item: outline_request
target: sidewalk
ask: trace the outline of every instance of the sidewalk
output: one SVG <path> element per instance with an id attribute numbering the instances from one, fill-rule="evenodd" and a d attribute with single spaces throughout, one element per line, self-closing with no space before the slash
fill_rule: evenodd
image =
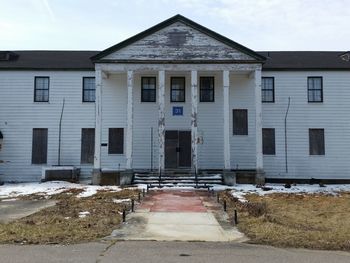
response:
<path id="1" fill-rule="evenodd" d="M 137 208 L 135 212 L 128 215 L 127 220 L 120 229 L 116 229 L 108 239 L 127 240 L 145 240 L 168 241 L 241 241 L 246 240 L 243 234 L 229 224 L 227 215 L 223 212 L 220 204 L 217 204 L 214 197 L 209 195 L 207 191 L 191 190 L 159 190 L 157 191 L 151 191 Z"/>

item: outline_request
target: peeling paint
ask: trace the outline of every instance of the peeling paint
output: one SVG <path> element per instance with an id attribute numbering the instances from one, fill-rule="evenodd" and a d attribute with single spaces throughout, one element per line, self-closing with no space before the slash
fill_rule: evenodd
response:
<path id="1" fill-rule="evenodd" d="M 133 84 L 133 80 L 134 76 L 133 71 L 127 71 L 127 124 L 126 145 L 126 169 L 132 169 L 132 156 L 133 136 Z"/>
<path id="2" fill-rule="evenodd" d="M 192 162 L 193 170 L 198 173 L 198 164 L 197 148 L 198 137 L 197 126 L 197 122 L 198 114 L 197 116 L 198 100 L 197 91 L 198 85 L 197 87 L 198 76 L 197 71 L 193 70 L 191 72 L 191 103 L 192 107 L 191 114 L 191 140 L 192 158 Z"/>
<path id="3" fill-rule="evenodd" d="M 158 124 L 158 128 L 159 150 L 159 172 L 163 171 L 165 167 L 165 71 L 159 71 L 158 76 L 159 83 L 158 102 L 158 111 L 159 115 Z"/>
<path id="4" fill-rule="evenodd" d="M 94 162 L 94 169 L 97 170 L 101 169 L 101 141 L 102 119 L 102 73 L 101 69 L 96 69 L 95 78 L 95 86 L 96 84 L 95 93 L 95 141 Z"/>

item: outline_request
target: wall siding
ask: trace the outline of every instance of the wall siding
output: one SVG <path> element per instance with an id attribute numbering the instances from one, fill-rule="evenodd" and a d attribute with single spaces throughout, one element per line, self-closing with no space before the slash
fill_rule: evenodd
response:
<path id="1" fill-rule="evenodd" d="M 82 178 L 91 176 L 91 165 L 80 165 L 81 131 L 82 128 L 94 128 L 95 124 L 94 119 L 95 103 L 82 103 L 82 78 L 85 76 L 94 76 L 94 72 L 40 71 L 0 71 L 0 129 L 4 136 L 3 148 L 0 152 L 0 160 L 4 161 L 0 165 L 0 180 L 7 181 L 38 181 L 41 177 L 41 169 L 44 165 L 31 165 L 32 143 L 32 132 L 33 128 L 48 128 L 48 142 L 47 165 L 57 165 L 58 153 L 58 128 L 63 98 L 65 98 L 65 106 L 62 127 L 61 164 L 66 165 L 74 165 L 82 168 Z M 34 76 L 50 76 L 50 97 L 48 103 L 33 102 L 34 90 Z"/>
<path id="2" fill-rule="evenodd" d="M 288 72 L 263 72 L 263 76 L 271 76 L 275 77 L 275 103 L 263 103 L 263 128 L 275 128 L 276 144 L 276 155 L 272 156 L 264 155 L 264 167 L 267 177 L 276 178 L 331 178 L 340 179 L 349 178 L 350 164 L 349 160 L 350 138 L 349 130 L 350 126 L 349 118 L 350 114 L 349 100 L 350 102 L 350 75 L 348 72 L 326 71 L 313 72 L 301 71 L 290 71 Z M 323 128 L 325 135 L 325 156 L 309 156 L 309 128 Z M 307 92 L 307 76 L 323 76 L 323 81 L 324 103 L 308 103 Z M 288 139 L 288 173 L 285 172 L 284 129 L 284 118 L 288 102 L 288 97 L 291 98 L 287 129 Z"/>

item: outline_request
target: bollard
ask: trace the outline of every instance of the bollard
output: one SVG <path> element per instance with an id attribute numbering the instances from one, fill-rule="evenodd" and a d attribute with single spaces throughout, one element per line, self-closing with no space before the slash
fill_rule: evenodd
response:
<path id="1" fill-rule="evenodd" d="M 236 226 L 238 224 L 238 220 L 237 211 L 238 210 L 234 209 L 234 222 Z"/>
<path id="2" fill-rule="evenodd" d="M 141 192 L 139 192 L 138 195 L 138 201 L 140 204 L 141 200 Z"/>
<path id="3" fill-rule="evenodd" d="M 134 212 L 134 199 L 132 199 L 131 202 L 131 211 Z"/>
<path id="4" fill-rule="evenodd" d="M 144 187 L 142 191 L 143 197 L 145 197 L 145 191 Z"/>
<path id="5" fill-rule="evenodd" d="M 123 222 L 127 221 L 126 220 L 126 212 L 124 208 L 122 216 L 123 218 Z"/>
<path id="6" fill-rule="evenodd" d="M 227 211 L 227 207 L 226 200 L 224 200 L 224 211 L 226 212 Z"/>

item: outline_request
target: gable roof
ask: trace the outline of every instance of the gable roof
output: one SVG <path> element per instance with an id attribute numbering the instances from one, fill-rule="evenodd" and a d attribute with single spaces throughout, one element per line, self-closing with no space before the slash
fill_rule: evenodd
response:
<path id="1" fill-rule="evenodd" d="M 202 33 L 227 45 L 228 46 L 233 48 L 254 58 L 259 62 L 263 62 L 265 59 L 265 57 L 246 47 L 242 45 L 203 26 L 183 16 L 178 14 L 140 33 L 117 44 L 111 47 L 104 50 L 91 58 L 93 62 L 97 62 L 104 57 L 125 47 L 130 45 L 135 42 L 148 36 L 164 28 L 177 22 L 181 22 L 186 25 L 195 29 Z"/>
<path id="2" fill-rule="evenodd" d="M 264 51 L 259 53 L 263 55 L 267 58 L 263 66 L 263 70 L 350 70 L 350 62 L 343 59 L 341 56 L 345 54 L 344 51 Z"/>
<path id="3" fill-rule="evenodd" d="M 0 70 L 84 70 L 94 70 L 94 65 L 90 59 L 90 57 L 96 55 L 99 51 L 10 51 L 1 51 L 4 53 L 11 53 L 13 57 L 6 60 L 0 60 Z"/>
<path id="4" fill-rule="evenodd" d="M 13 59 L 7 60 L 0 60 L 0 70 L 83 70 L 94 71 L 94 64 L 91 62 L 90 57 L 100 53 L 100 51 L 12 51 Z M 262 51 L 257 53 L 259 53 L 267 58 L 262 67 L 263 71 L 274 70 L 278 71 L 281 70 L 350 70 L 350 62 L 343 59 L 340 56 L 347 52 L 341 51 Z"/>

